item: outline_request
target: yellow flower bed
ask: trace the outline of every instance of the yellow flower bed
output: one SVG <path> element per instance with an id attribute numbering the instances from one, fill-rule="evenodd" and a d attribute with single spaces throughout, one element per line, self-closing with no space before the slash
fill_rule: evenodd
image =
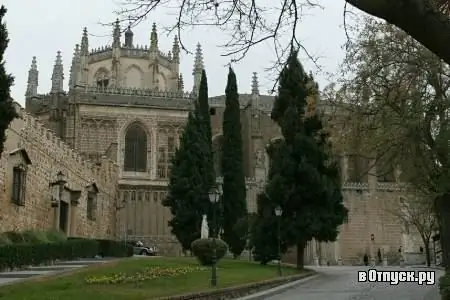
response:
<path id="1" fill-rule="evenodd" d="M 85 278 L 85 282 L 89 284 L 111 284 L 132 283 L 136 283 L 140 282 L 154 279 L 159 278 L 171 278 L 177 276 L 183 275 L 197 271 L 203 271 L 207 268 L 195 267 L 188 267 L 170 268 L 152 267 L 150 268 L 146 268 L 134 274 L 120 273 L 115 273 L 107 275 L 99 276 L 89 276 Z"/>

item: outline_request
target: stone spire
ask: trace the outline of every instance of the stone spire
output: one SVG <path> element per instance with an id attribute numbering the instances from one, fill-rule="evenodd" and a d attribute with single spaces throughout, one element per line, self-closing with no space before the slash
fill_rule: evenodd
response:
<path id="1" fill-rule="evenodd" d="M 37 57 L 33 56 L 31 65 L 29 71 L 27 84 L 27 88 L 25 96 L 28 97 L 32 97 L 37 96 L 38 78 L 38 73 L 36 58 Z"/>
<path id="2" fill-rule="evenodd" d="M 134 47 L 133 46 L 133 38 L 134 34 L 131 29 L 131 21 L 126 31 L 125 32 L 125 47 L 130 48 Z"/>
<path id="3" fill-rule="evenodd" d="M 156 23 L 153 23 L 152 28 L 152 30 L 150 40 L 150 52 L 156 52 L 158 49 L 158 39 L 157 34 Z"/>
<path id="4" fill-rule="evenodd" d="M 64 78 L 62 61 L 61 52 L 62 51 L 58 51 L 57 54 L 54 67 L 53 69 L 52 78 L 52 82 L 51 93 L 54 93 L 63 92 L 63 82 Z"/>
<path id="5" fill-rule="evenodd" d="M 80 51 L 79 44 L 76 44 L 75 47 L 71 65 L 70 70 L 69 85 L 69 89 L 73 87 L 74 87 L 76 80 L 77 82 L 78 71 L 80 59 Z"/>
<path id="6" fill-rule="evenodd" d="M 202 71 L 204 68 L 203 58 L 202 51 L 200 43 L 197 44 L 197 45 L 195 57 L 194 66 L 192 75 L 194 76 L 194 82 L 193 91 L 196 93 L 198 91 L 202 74 Z"/>
<path id="7" fill-rule="evenodd" d="M 178 80 L 178 90 L 179 92 L 183 92 L 184 90 L 184 82 L 182 74 L 180 74 Z"/>
<path id="8" fill-rule="evenodd" d="M 83 56 L 87 56 L 89 55 L 89 51 L 88 34 L 86 26 L 83 30 L 82 41 L 81 39 L 80 55 Z"/>
<path id="9" fill-rule="evenodd" d="M 88 69 L 89 45 L 88 40 L 88 34 L 86 26 L 83 31 L 79 52 L 77 59 L 76 75 L 72 79 L 72 83 L 75 88 L 82 88 L 86 87 L 87 83 Z"/>
<path id="10" fill-rule="evenodd" d="M 181 62 L 180 61 L 180 49 L 178 37 L 179 36 L 175 36 L 173 44 L 172 53 L 173 57 L 173 61 L 177 63 Z"/>
<path id="11" fill-rule="evenodd" d="M 121 44 L 120 41 L 121 36 L 120 27 L 119 19 L 116 19 L 113 26 L 114 27 L 113 32 L 113 41 L 112 46 L 113 48 L 117 48 L 120 47 Z"/>
<path id="12" fill-rule="evenodd" d="M 251 89 L 252 95 L 259 95 L 259 84 L 257 74 L 256 72 L 253 72 L 252 83 L 252 87 Z"/>

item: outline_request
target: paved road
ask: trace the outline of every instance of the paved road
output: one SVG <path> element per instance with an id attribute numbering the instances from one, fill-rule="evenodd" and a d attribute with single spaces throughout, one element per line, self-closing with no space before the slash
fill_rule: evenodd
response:
<path id="1" fill-rule="evenodd" d="M 321 273 L 321 275 L 313 279 L 307 281 L 279 295 L 268 298 L 267 300 L 440 300 L 438 289 L 438 278 L 444 273 L 436 269 L 436 285 L 432 286 L 423 286 L 413 283 L 401 283 L 397 285 L 391 285 L 388 283 L 357 283 L 357 271 L 368 269 L 364 267 L 343 267 L 314 267 L 315 270 Z M 403 270 L 401 271 L 411 270 L 424 271 L 429 269 L 421 268 L 399 268 L 388 267 L 384 268 L 377 268 L 377 270 Z"/>

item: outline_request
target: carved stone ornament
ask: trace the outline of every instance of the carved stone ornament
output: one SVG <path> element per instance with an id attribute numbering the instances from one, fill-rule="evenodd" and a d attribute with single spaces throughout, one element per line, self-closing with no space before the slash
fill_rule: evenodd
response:
<path id="1" fill-rule="evenodd" d="M 265 156 L 263 151 L 262 150 L 258 150 L 256 153 L 256 166 L 259 167 L 264 167 L 265 165 Z"/>

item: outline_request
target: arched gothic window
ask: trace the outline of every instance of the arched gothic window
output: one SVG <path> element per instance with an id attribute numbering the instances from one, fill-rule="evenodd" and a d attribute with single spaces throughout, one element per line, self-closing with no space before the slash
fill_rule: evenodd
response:
<path id="1" fill-rule="evenodd" d="M 126 132 L 125 139 L 125 148 L 124 167 L 124 171 L 139 172 L 146 172 L 147 168 L 147 135 L 143 127 L 139 124 L 135 123 L 130 126 L 129 127 Z"/>
<path id="2" fill-rule="evenodd" d="M 160 143 L 158 149 L 157 172 L 157 177 L 160 179 L 168 179 L 170 175 L 172 162 L 177 146 L 177 137 L 175 132 L 171 131 L 160 131 L 160 135 L 159 139 Z"/>
<path id="3" fill-rule="evenodd" d="M 109 77 L 107 72 L 105 72 L 107 71 L 102 69 L 98 71 L 97 71 L 94 77 L 96 81 L 97 87 L 102 88 L 107 88 L 109 84 Z"/>

